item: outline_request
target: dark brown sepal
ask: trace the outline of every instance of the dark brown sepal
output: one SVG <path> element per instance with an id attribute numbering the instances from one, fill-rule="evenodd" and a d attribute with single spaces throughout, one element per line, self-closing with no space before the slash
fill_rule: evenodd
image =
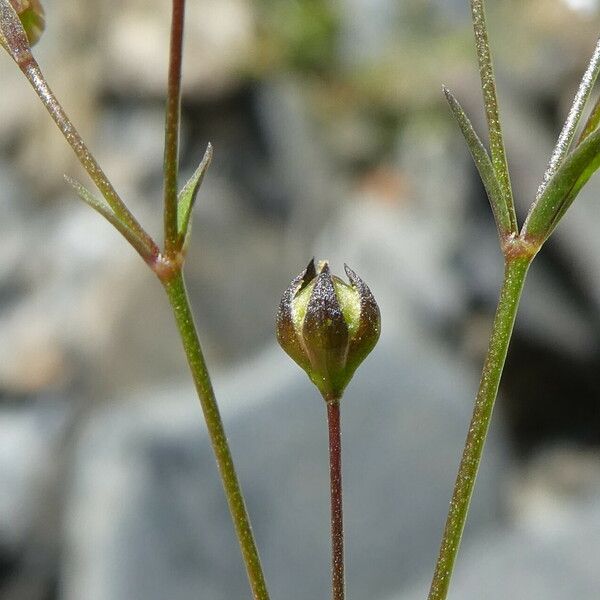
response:
<path id="1" fill-rule="evenodd" d="M 308 357 L 301 342 L 294 326 L 292 312 L 292 303 L 297 294 L 309 284 L 316 274 L 313 258 L 302 272 L 293 279 L 290 285 L 285 291 L 279 305 L 276 317 L 276 333 L 278 342 L 287 354 L 302 368 L 306 370 L 310 365 Z"/>
<path id="2" fill-rule="evenodd" d="M 381 330 L 381 319 L 380 310 L 370 289 L 367 285 L 346 263 L 344 267 L 352 286 L 357 290 L 360 300 L 360 319 L 358 328 L 350 340 L 350 345 L 348 355 L 348 368 L 353 372 L 364 359 L 372 350 L 376 344 L 379 338 Z"/>

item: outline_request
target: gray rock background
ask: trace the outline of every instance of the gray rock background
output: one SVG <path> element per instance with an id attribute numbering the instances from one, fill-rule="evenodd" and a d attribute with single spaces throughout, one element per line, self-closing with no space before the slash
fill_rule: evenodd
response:
<path id="1" fill-rule="evenodd" d="M 282 291 L 312 255 L 330 258 L 336 271 L 347 261 L 370 285 L 383 311 L 382 341 L 352 383 L 343 404 L 345 501 L 349 597 L 394 600 L 424 599 L 468 422 L 502 272 L 493 224 L 480 183 L 439 90 L 444 82 L 456 92 L 481 132 L 484 122 L 466 0 L 276 2 L 272 0 L 189 0 L 183 105 L 182 179 L 191 173 L 211 140 L 216 158 L 199 195 L 186 273 L 193 304 L 274 599 L 326 598 L 329 593 L 327 445 L 323 406 L 307 379 L 273 343 L 273 315 Z M 214 600 L 250 597 L 200 413 L 166 301 L 156 281 L 124 242 L 63 185 L 63 172 L 87 180 L 38 102 L 7 57 L 0 56 L 0 596 L 4 600 Z M 594 599 L 600 595 L 600 580 L 594 559 L 600 543 L 599 370 L 600 178 L 591 181 L 531 270 L 451 597 L 457 600 L 519 598 L 551 600 Z M 48 28 L 36 52 L 50 83 L 132 210 L 154 235 L 160 236 L 163 115 L 169 2 L 45 0 Z M 508 152 L 521 218 L 534 194 L 574 90 L 599 32 L 600 8 L 595 0 L 490 1 L 489 17 Z"/>

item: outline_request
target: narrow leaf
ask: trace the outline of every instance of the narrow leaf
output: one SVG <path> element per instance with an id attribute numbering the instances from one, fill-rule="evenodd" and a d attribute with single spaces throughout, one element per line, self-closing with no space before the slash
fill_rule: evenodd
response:
<path id="1" fill-rule="evenodd" d="M 501 239 L 512 233 L 517 233 L 517 228 L 512 225 L 509 209 L 494 170 L 488 153 L 473 127 L 471 122 L 455 97 L 444 85 L 443 90 L 450 107 L 466 141 L 487 193 Z"/>
<path id="2" fill-rule="evenodd" d="M 552 232 L 571 204 L 581 189 L 600 166 L 600 129 L 595 129 L 564 162 L 547 185 L 542 195 L 532 206 L 523 228 L 523 235 L 539 242 L 545 241 Z"/>
<path id="3" fill-rule="evenodd" d="M 211 162 L 213 154 L 213 147 L 209 142 L 203 158 L 199 166 L 180 192 L 178 196 L 177 215 L 177 228 L 180 246 L 184 243 L 189 231 L 190 225 L 191 214 L 197 195 L 205 174 Z"/>
<path id="4" fill-rule="evenodd" d="M 495 80 L 486 24 L 484 0 L 471 0 L 472 18 L 476 45 L 485 110 L 488 124 L 491 161 L 508 209 L 511 225 L 511 231 L 516 231 L 518 227 L 512 191 L 501 126 Z"/>
<path id="5" fill-rule="evenodd" d="M 592 133 L 600 126 L 600 97 L 599 97 L 588 118 L 584 126 L 577 143 L 578 146 Z"/>
<path id="6" fill-rule="evenodd" d="M 549 182 L 565 159 L 571 147 L 580 120 L 584 109 L 600 70 L 600 37 L 596 45 L 595 50 L 581 81 L 570 110 L 550 159 L 549 164 L 537 192 L 536 199 L 541 196 Z"/>
<path id="7" fill-rule="evenodd" d="M 156 248 L 153 248 L 146 240 L 142 238 L 114 213 L 111 207 L 103 200 L 97 198 L 79 182 L 66 175 L 64 177 L 67 183 L 73 187 L 81 199 L 89 206 L 95 210 L 100 214 L 120 232 L 123 236 L 145 260 L 149 260 L 156 256 Z"/>

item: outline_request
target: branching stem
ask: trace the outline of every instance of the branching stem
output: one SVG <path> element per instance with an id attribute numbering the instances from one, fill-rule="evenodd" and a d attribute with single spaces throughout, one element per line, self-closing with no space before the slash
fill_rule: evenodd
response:
<path id="1" fill-rule="evenodd" d="M 498 304 L 474 409 L 464 449 L 455 484 L 428 600 L 446 600 L 450 582 L 459 548 L 488 431 L 519 303 L 526 276 L 532 256 L 510 258 L 506 260 L 504 280 Z"/>

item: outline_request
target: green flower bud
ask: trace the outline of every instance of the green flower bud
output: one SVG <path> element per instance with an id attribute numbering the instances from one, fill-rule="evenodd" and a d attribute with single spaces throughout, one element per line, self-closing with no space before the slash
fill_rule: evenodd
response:
<path id="1" fill-rule="evenodd" d="M 294 279 L 282 297 L 276 319 L 277 339 L 284 350 L 308 375 L 326 400 L 339 399 L 357 368 L 374 347 L 380 335 L 380 312 L 373 296 L 366 284 L 345 264 L 345 271 L 350 281 L 349 285 L 336 276 L 332 276 L 327 261 L 321 261 L 316 270 L 314 260 Z"/>
<path id="2" fill-rule="evenodd" d="M 27 35 L 29 43 L 32 47 L 40 38 L 45 28 L 45 15 L 44 10 L 39 0 L 9 0 L 18 16 Z"/>

